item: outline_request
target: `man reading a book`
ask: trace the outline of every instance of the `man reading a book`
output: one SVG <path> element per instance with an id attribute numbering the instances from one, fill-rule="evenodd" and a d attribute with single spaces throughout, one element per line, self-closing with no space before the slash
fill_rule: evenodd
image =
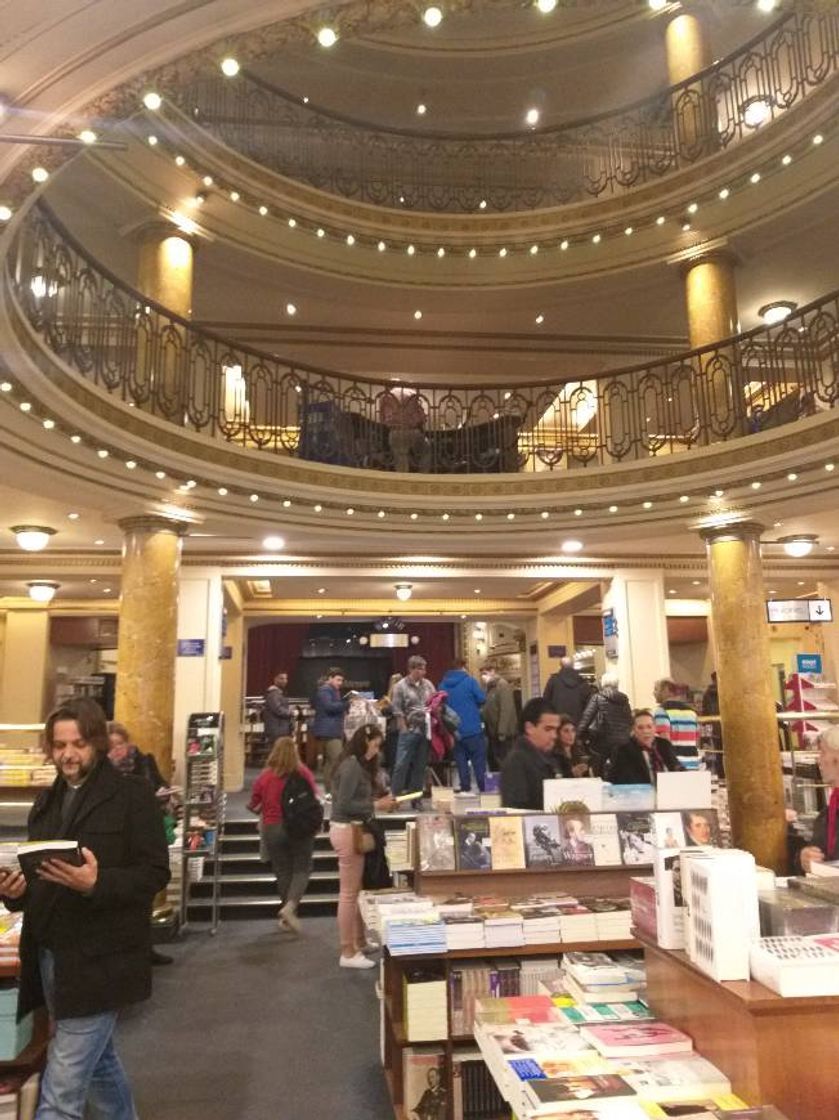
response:
<path id="1" fill-rule="evenodd" d="M 104 713 L 94 701 L 81 699 L 65 703 L 48 717 L 45 733 L 47 748 L 58 773 L 53 785 L 36 799 L 29 817 L 29 842 L 19 856 L 24 872 L 0 872 L 0 896 L 9 908 L 24 911 L 18 1017 L 46 1004 L 54 1025 L 35 1120 L 78 1120 L 87 1115 L 98 1120 L 136 1120 L 131 1091 L 112 1040 L 120 1007 L 149 997 L 151 980 L 149 915 L 153 896 L 169 882 L 168 854 L 162 820 L 149 784 L 138 778 L 119 774 L 108 761 L 108 737 Z M 76 841 L 63 846 L 59 857 L 56 840 Z M 45 845 L 38 860 L 37 841 Z"/>

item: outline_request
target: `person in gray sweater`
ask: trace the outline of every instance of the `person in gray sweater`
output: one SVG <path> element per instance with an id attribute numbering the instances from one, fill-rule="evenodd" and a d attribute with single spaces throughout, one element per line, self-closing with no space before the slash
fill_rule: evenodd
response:
<path id="1" fill-rule="evenodd" d="M 339 872 L 338 928 L 341 947 L 339 965 L 346 968 L 365 969 L 374 967 L 374 962 L 363 955 L 362 947 L 365 943 L 365 936 L 358 909 L 358 897 L 361 889 L 365 855 L 355 850 L 353 823 L 371 820 L 376 811 L 391 811 L 396 803 L 391 795 L 376 797 L 379 757 L 384 735 L 378 726 L 364 725 L 355 732 L 333 776 L 330 842 L 338 856 Z"/>

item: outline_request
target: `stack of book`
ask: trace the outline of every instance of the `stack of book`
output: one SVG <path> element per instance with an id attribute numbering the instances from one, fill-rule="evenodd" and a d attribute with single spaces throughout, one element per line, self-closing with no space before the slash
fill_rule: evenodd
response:
<path id="1" fill-rule="evenodd" d="M 487 948 L 521 946 L 525 944 L 522 916 L 511 909 L 501 909 L 494 911 L 490 911 L 484 914 L 484 932 L 485 944 Z"/>
<path id="2" fill-rule="evenodd" d="M 448 914 L 443 916 L 443 921 L 445 925 L 447 950 L 481 949 L 486 947 L 484 935 L 484 922 L 480 917 L 473 914 Z"/>
<path id="3" fill-rule="evenodd" d="M 383 932 L 384 942 L 392 956 L 402 956 L 443 953 L 447 950 L 445 925 L 435 912 L 405 917 L 390 917 L 385 921 Z"/>
<path id="4" fill-rule="evenodd" d="M 598 940 L 623 940 L 631 938 L 632 920 L 630 905 L 628 899 L 584 898 L 579 901 L 586 906 L 594 913 Z"/>
<path id="5" fill-rule="evenodd" d="M 404 975 L 403 990 L 403 1008 L 405 1036 L 409 1042 L 439 1041 L 446 1038 L 448 1029 L 446 994 L 446 981 L 440 975 L 417 969 L 411 969 Z"/>
<path id="6" fill-rule="evenodd" d="M 752 944 L 750 951 L 751 977 L 782 996 L 822 996 L 839 995 L 839 936 L 832 935 L 764 937 Z"/>
<path id="7" fill-rule="evenodd" d="M 608 1003 L 637 1001 L 639 993 L 635 981 L 628 978 L 626 970 L 605 953 L 570 952 L 563 957 L 563 974 L 566 991 L 577 1003 Z"/>
<path id="8" fill-rule="evenodd" d="M 748 980 L 750 975 L 749 946 L 760 934 L 755 858 L 751 853 L 735 849 L 697 849 L 682 861 L 682 887 L 685 905 L 685 945 L 688 957 L 699 968 L 718 981 Z"/>
<path id="9" fill-rule="evenodd" d="M 839 907 L 819 898 L 815 898 L 796 890 L 783 887 L 777 887 L 770 891 L 761 891 L 758 896 L 761 933 L 766 937 L 777 937 L 818 934 L 839 931 Z"/>
<path id="10" fill-rule="evenodd" d="M 560 907 L 560 940 L 566 942 L 575 942 L 590 941 L 598 939 L 596 915 L 581 903 L 576 902 Z"/>
<path id="11" fill-rule="evenodd" d="M 523 922 L 524 944 L 528 945 L 558 942 L 560 938 L 560 912 L 557 907 L 549 906 L 518 907 Z"/>
<path id="12" fill-rule="evenodd" d="M 558 980 L 561 976 L 561 969 L 559 960 L 555 957 L 531 957 L 522 959 L 520 963 L 520 994 L 527 996 L 542 994 L 542 984 Z"/>

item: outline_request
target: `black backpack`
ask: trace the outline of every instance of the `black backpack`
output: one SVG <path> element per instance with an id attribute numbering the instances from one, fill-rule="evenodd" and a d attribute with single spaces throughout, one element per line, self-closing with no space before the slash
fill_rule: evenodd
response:
<path id="1" fill-rule="evenodd" d="M 289 836 L 295 839 L 309 838 L 315 835 L 321 828 L 323 821 L 323 807 L 306 779 L 298 770 L 286 777 L 281 799 L 282 822 Z"/>

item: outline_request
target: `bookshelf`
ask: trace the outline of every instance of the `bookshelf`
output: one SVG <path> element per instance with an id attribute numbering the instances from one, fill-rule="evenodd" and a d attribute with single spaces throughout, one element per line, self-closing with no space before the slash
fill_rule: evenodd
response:
<path id="1" fill-rule="evenodd" d="M 462 894 L 473 897 L 497 892 L 506 897 L 521 897 L 540 892 L 564 892 L 574 895 L 614 897 L 628 897 L 630 878 L 653 873 L 650 863 L 627 866 L 599 867 L 527 868 L 514 870 L 460 871 L 414 871 L 414 888 L 419 894 L 438 895 Z"/>
<path id="2" fill-rule="evenodd" d="M 220 712 L 190 714 L 187 726 L 181 867 L 181 894 L 180 927 L 183 932 L 186 928 L 191 883 L 202 878 L 205 857 L 213 860 L 210 933 L 215 934 L 218 928 L 220 909 L 220 850 L 225 821 L 226 796 L 224 792 L 224 715 Z"/>

